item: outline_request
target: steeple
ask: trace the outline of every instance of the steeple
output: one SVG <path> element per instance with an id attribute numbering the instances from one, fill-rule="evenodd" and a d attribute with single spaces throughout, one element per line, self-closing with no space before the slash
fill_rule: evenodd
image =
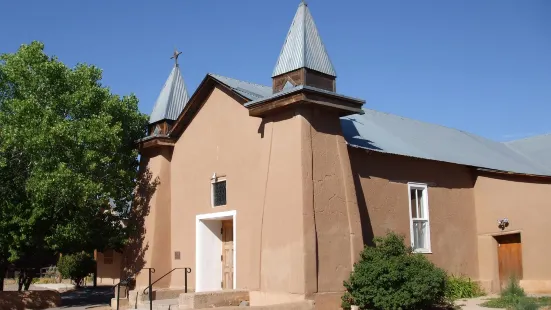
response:
<path id="1" fill-rule="evenodd" d="M 307 3 L 303 0 L 299 5 L 281 51 L 272 75 L 274 82 L 274 92 L 282 91 L 284 85 L 288 82 L 294 85 L 308 85 L 334 91 L 335 85 L 336 72 L 324 46 Z M 308 73 L 312 73 L 311 80 L 308 84 Z"/>
<path id="2" fill-rule="evenodd" d="M 181 53 L 176 50 L 171 58 L 175 60 L 175 64 L 167 80 L 164 85 L 151 113 L 149 122 L 151 125 L 164 121 L 171 125 L 173 121 L 177 119 L 180 114 L 183 110 L 189 99 L 189 97 L 180 69 L 178 62 L 178 57 Z"/>

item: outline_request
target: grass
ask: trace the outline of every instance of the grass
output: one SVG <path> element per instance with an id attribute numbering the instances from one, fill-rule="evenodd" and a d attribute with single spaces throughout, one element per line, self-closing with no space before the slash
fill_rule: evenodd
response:
<path id="1" fill-rule="evenodd" d="M 520 310 L 521 309 L 539 309 L 546 306 L 551 308 L 551 297 L 532 297 L 524 296 L 514 301 L 510 299 L 505 299 L 501 297 L 497 298 L 491 299 L 480 305 L 489 308 L 500 308 Z M 532 306 L 534 304 L 535 308 Z"/>
<path id="2" fill-rule="evenodd" d="M 469 278 L 464 276 L 456 276 L 452 275 L 448 277 L 446 283 L 446 289 L 445 296 L 449 301 L 453 301 L 458 299 L 471 298 L 477 297 L 485 295 L 484 291 L 480 287 L 478 283 L 473 281 Z"/>
<path id="3" fill-rule="evenodd" d="M 526 310 L 547 309 L 551 309 L 551 297 L 531 297 L 526 295 L 526 294 L 515 278 L 511 278 L 507 287 L 502 290 L 500 297 L 491 299 L 480 305 L 489 308 L 503 308 L 513 310 Z"/>

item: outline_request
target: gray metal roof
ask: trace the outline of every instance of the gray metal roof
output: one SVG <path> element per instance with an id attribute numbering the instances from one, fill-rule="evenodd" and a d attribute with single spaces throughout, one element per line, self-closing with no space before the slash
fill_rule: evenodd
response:
<path id="1" fill-rule="evenodd" d="M 248 82 L 235 79 L 214 74 L 209 74 L 209 75 L 227 86 L 244 97 L 250 100 L 256 100 L 262 98 L 268 97 L 272 95 L 272 87 L 267 86 Z"/>
<path id="2" fill-rule="evenodd" d="M 465 165 L 494 170 L 527 174 L 551 176 L 551 166 L 545 166 L 515 151 L 504 143 L 494 141 L 462 131 L 376 111 L 368 109 L 364 109 L 365 114 L 348 116 L 341 118 L 343 133 L 347 141 L 351 146 L 381 152 Z M 551 144 L 548 139 L 546 149 L 551 148 Z"/>
<path id="3" fill-rule="evenodd" d="M 535 175 L 551 176 L 551 134 L 505 143 L 496 142 L 470 133 L 455 129 L 368 109 L 363 109 L 364 115 L 356 114 L 341 118 L 341 124 L 344 136 L 350 146 L 386 153 L 439 161 L 501 171 Z M 304 89 L 308 89 L 363 102 L 362 100 L 344 96 L 336 93 L 301 85 L 273 94 L 271 87 L 247 82 L 214 74 L 208 74 L 214 78 L 250 100 L 245 106 L 255 105 L 270 99 Z"/>
<path id="4" fill-rule="evenodd" d="M 273 72 L 272 77 L 302 68 L 306 68 L 318 71 L 336 77 L 336 72 L 323 44 L 312 16 L 305 2 L 301 2 L 296 13 L 277 62 Z"/>
<path id="5" fill-rule="evenodd" d="M 514 150 L 522 154 L 531 160 L 536 162 L 547 169 L 551 171 L 551 134 L 545 134 L 514 141 L 506 142 L 505 144 Z"/>
<path id="6" fill-rule="evenodd" d="M 155 104 L 149 120 L 150 124 L 166 119 L 172 120 L 176 120 L 181 112 L 182 112 L 189 99 L 188 93 L 178 65 L 175 65 L 163 87 L 159 96 Z"/>

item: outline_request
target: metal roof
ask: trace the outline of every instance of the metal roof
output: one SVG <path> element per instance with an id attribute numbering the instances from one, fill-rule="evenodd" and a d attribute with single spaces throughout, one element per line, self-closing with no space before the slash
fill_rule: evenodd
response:
<path id="1" fill-rule="evenodd" d="M 494 170 L 527 174 L 551 176 L 551 166 L 546 167 L 522 154 L 515 151 L 504 143 L 494 141 L 462 131 L 376 111 L 368 109 L 364 109 L 365 114 L 348 116 L 341 118 L 343 133 L 347 141 L 351 146 L 381 152 L 465 165 Z M 551 142 L 547 141 L 546 150 L 551 149 Z"/>
<path id="2" fill-rule="evenodd" d="M 350 146 L 379 152 L 445 162 L 507 172 L 535 175 L 551 176 L 551 134 L 504 143 L 493 141 L 464 131 L 364 108 L 364 115 L 356 114 L 340 118 L 344 137 Z M 322 92 L 352 100 L 363 102 L 362 100 L 344 96 L 336 93 L 307 86 L 301 85 L 273 94 L 271 87 L 213 74 L 209 75 L 241 95 L 250 100 L 245 106 L 255 105 L 270 99 L 305 89 Z"/>
<path id="3" fill-rule="evenodd" d="M 551 170 L 551 134 L 546 134 L 544 135 L 540 135 L 518 140 L 507 142 L 505 144 L 514 150 L 522 154 L 531 160 L 536 162 L 544 167 L 549 170 Z"/>
<path id="4" fill-rule="evenodd" d="M 302 1 L 295 15 L 284 44 L 273 72 L 272 77 L 302 68 L 306 68 L 318 71 L 325 74 L 336 77 L 336 72 L 319 35 L 315 23 L 306 3 Z"/>
<path id="5" fill-rule="evenodd" d="M 176 120 L 181 112 L 182 112 L 189 99 L 188 93 L 178 65 L 175 65 L 163 87 L 159 96 L 155 104 L 149 120 L 150 124 L 166 119 L 172 120 Z"/>
<path id="6" fill-rule="evenodd" d="M 244 97 L 250 100 L 255 100 L 271 96 L 272 94 L 272 87 L 267 86 L 248 82 L 235 79 L 214 74 L 209 74 L 209 75 L 230 88 Z"/>

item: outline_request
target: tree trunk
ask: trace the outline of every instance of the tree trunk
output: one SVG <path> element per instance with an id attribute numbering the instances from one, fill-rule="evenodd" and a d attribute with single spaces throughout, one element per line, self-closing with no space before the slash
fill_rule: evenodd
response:
<path id="1" fill-rule="evenodd" d="M 32 284 L 33 274 L 32 272 L 26 275 L 24 286 L 25 291 L 28 291 L 31 284 Z"/>
<path id="2" fill-rule="evenodd" d="M 18 278 L 18 291 L 20 292 L 22 291 L 25 277 L 25 272 L 22 270 L 20 270 Z"/>
<path id="3" fill-rule="evenodd" d="M 0 264 L 0 292 L 4 290 L 4 279 L 6 274 L 7 268 L 7 266 L 3 264 Z"/>

